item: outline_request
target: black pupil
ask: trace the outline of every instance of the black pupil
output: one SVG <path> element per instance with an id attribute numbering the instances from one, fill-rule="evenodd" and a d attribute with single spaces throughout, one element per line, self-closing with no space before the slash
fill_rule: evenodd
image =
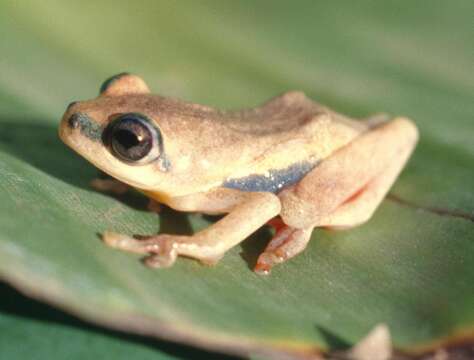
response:
<path id="1" fill-rule="evenodd" d="M 141 119 L 131 117 L 129 118 L 124 118 L 117 120 L 113 127 L 111 137 L 111 145 L 114 152 L 121 158 L 127 161 L 134 162 L 143 159 L 151 151 L 152 145 L 152 135 L 150 129 Z"/>
<path id="2" fill-rule="evenodd" d="M 114 133 L 115 141 L 119 143 L 124 149 L 128 150 L 131 148 L 140 144 L 140 140 L 138 138 L 136 134 L 128 130 L 119 129 Z"/>

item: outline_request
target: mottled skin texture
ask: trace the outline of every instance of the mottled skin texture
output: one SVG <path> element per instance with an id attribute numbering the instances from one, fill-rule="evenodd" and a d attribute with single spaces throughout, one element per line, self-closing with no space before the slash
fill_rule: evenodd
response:
<path id="1" fill-rule="evenodd" d="M 314 226 L 350 227 L 368 220 L 391 186 L 407 160 L 417 142 L 417 129 L 410 120 L 402 118 L 381 122 L 374 118 L 365 122 L 352 120 L 312 101 L 300 92 L 288 92 L 254 109 L 235 111 L 222 111 L 196 104 L 150 94 L 147 86 L 138 76 L 122 74 L 106 82 L 99 97 L 93 100 L 77 102 L 69 106 L 60 125 L 60 136 L 63 141 L 103 171 L 120 181 L 138 189 L 153 199 L 181 211 L 196 211 L 213 214 L 228 213 L 225 217 L 208 228 L 191 236 L 178 236 L 163 234 L 140 240 L 122 234 L 104 233 L 104 241 L 111 246 L 150 255 L 146 262 L 152 266 L 170 266 L 178 255 L 193 257 L 207 263 L 214 263 L 227 251 L 270 220 L 276 231 L 275 236 L 259 259 L 256 270 L 267 274 L 273 265 L 294 256 L 305 248 Z M 123 113 L 140 113 L 149 118 L 160 132 L 163 140 L 162 158 L 166 158 L 168 167 L 157 161 L 139 165 L 122 162 L 103 142 L 103 131 L 114 118 Z"/>

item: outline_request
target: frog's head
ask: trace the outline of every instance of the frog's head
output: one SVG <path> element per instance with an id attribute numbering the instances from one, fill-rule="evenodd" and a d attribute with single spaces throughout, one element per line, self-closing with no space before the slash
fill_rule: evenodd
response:
<path id="1" fill-rule="evenodd" d="M 105 81 L 100 90 L 100 94 L 96 99 L 70 103 L 62 119 L 59 130 L 59 137 L 69 146 L 100 169 L 114 177 L 137 188 L 148 190 L 156 188 L 156 182 L 160 180 L 159 173 L 166 174 L 169 170 L 170 166 L 163 142 L 163 137 L 157 123 L 148 115 L 151 111 L 150 107 L 152 102 L 148 87 L 142 79 L 134 75 L 123 73 L 112 77 Z"/>

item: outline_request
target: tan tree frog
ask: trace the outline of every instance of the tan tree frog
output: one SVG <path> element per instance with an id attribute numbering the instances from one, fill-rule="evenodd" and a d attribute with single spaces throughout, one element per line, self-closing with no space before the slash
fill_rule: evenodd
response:
<path id="1" fill-rule="evenodd" d="M 309 99 L 302 92 L 288 92 L 272 99 L 257 108 L 235 111 L 222 111 L 205 106 L 151 94 L 145 82 L 135 75 L 124 73 L 110 78 L 103 84 L 100 94 L 96 99 L 71 103 L 67 109 L 60 124 L 59 135 L 65 143 L 100 169 L 119 181 L 137 189 L 156 201 L 180 211 L 227 215 L 209 227 L 190 236 L 161 234 L 141 239 L 112 232 L 103 233 L 103 241 L 112 247 L 148 255 L 146 264 L 156 267 L 170 267 L 179 255 L 198 259 L 203 263 L 214 264 L 229 250 L 266 223 L 275 227 L 275 235 L 258 259 L 255 271 L 267 274 L 273 266 L 299 254 L 306 246 L 315 227 L 346 228 L 362 224 L 370 218 L 394 182 L 413 150 L 418 138 L 417 127 L 409 120 L 400 116 L 390 120 L 375 117 L 362 121 L 353 120 Z"/>

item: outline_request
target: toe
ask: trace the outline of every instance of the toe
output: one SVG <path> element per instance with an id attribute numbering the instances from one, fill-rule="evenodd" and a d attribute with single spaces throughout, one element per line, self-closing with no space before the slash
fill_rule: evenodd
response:
<path id="1" fill-rule="evenodd" d="M 143 259 L 144 264 L 149 267 L 154 268 L 165 268 L 170 267 L 175 263 L 177 256 L 176 252 L 172 252 L 159 254 L 153 254 L 148 256 Z"/>

